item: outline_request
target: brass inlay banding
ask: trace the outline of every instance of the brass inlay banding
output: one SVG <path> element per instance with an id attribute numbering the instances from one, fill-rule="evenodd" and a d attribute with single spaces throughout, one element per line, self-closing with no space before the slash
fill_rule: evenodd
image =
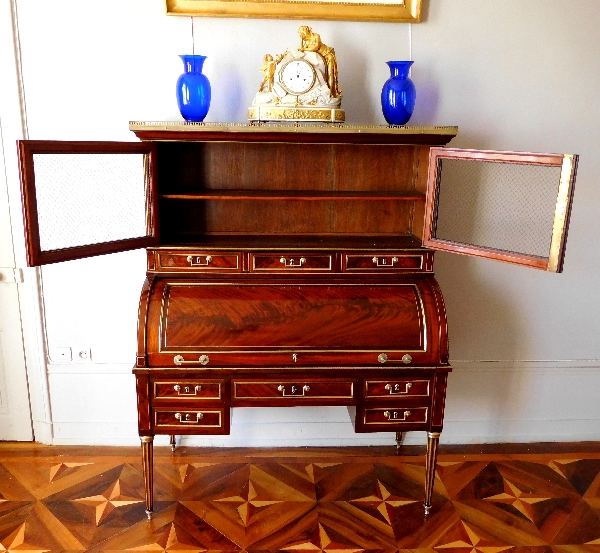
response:
<path id="1" fill-rule="evenodd" d="M 306 256 L 290 258 L 283 256 L 280 257 L 279 262 L 284 266 L 278 267 L 264 267 L 266 268 L 256 267 L 256 263 L 257 259 L 266 257 L 259 255 L 252 255 L 252 271 L 255 272 L 263 271 L 267 272 L 280 271 L 289 271 L 291 269 L 301 269 L 302 272 L 309 271 L 332 271 L 332 255 L 328 254 L 325 254 L 317 257 L 322 258 L 328 258 L 328 267 L 317 267 L 313 268 L 309 267 L 304 267 L 305 263 L 310 260 L 310 256 Z"/>
<path id="2" fill-rule="evenodd" d="M 388 408 L 377 408 L 365 409 L 363 415 L 363 425 L 383 425 L 394 424 L 392 425 L 405 424 L 426 423 L 428 418 L 428 407 L 411 407 L 410 410 L 403 410 L 399 409 L 395 411 Z M 379 412 L 383 411 L 383 415 L 389 420 L 381 421 L 367 422 L 367 412 Z M 424 414 L 423 420 L 404 420 L 408 417 L 415 414 L 417 412 Z M 393 419 L 393 413 L 397 413 L 404 418 Z M 386 415 L 387 412 L 390 416 Z"/>
<path id="3" fill-rule="evenodd" d="M 188 413 L 174 410 L 166 410 L 162 409 L 155 412 L 155 419 L 154 424 L 155 428 L 161 428 L 178 426 L 181 424 L 191 424 L 196 427 L 211 428 L 218 428 L 222 427 L 222 412 L 219 410 L 208 410 L 204 409 L 201 411 L 192 411 Z M 173 422 L 160 424 L 158 421 L 158 415 L 161 413 L 173 413 Z M 218 424 L 207 424 L 199 422 L 208 414 L 214 414 L 218 414 Z M 191 413 L 189 421 L 186 416 Z M 192 419 L 192 416 L 196 416 L 196 420 Z"/>
<path id="4" fill-rule="evenodd" d="M 346 260 L 344 270 L 346 272 L 355 271 L 360 272 L 377 270 L 377 273 L 383 273 L 382 269 L 390 269 L 394 272 L 405 271 L 409 272 L 423 269 L 423 265 L 424 255 L 414 255 L 393 254 L 392 259 L 394 263 L 398 262 L 399 258 L 411 258 L 418 259 L 419 263 L 417 267 L 394 267 L 393 265 L 383 264 L 379 264 L 379 258 L 388 258 L 391 256 L 379 254 L 373 255 L 364 254 L 366 255 L 350 255 L 346 254 Z M 373 267 L 363 267 L 349 268 L 348 263 L 350 258 L 372 258 L 372 261 L 377 265 Z"/>
<path id="5" fill-rule="evenodd" d="M 340 382 L 332 382 L 331 384 L 343 385 L 344 384 L 349 384 L 350 388 L 349 394 L 343 395 L 330 395 L 326 396 L 322 395 L 314 395 L 308 396 L 304 394 L 310 390 L 310 383 L 303 384 L 302 389 L 302 395 L 285 395 L 285 387 L 288 386 L 292 387 L 297 386 L 296 382 L 289 382 L 279 383 L 279 385 L 273 381 L 263 382 L 251 381 L 253 382 L 245 381 L 243 382 L 234 382 L 234 399 L 257 400 L 280 399 L 298 398 L 317 399 L 343 399 L 354 398 L 354 382 L 350 381 Z M 283 395 L 263 396 L 244 396 L 238 395 L 237 385 L 256 385 L 277 386 L 277 391 L 281 392 Z"/>
<path id="6" fill-rule="evenodd" d="M 170 271 L 196 271 L 200 268 L 201 270 L 220 271 L 233 271 L 239 269 L 239 253 L 229 252 L 225 254 L 216 254 L 212 253 L 208 254 L 204 253 L 183 254 L 172 254 L 172 257 L 185 257 L 187 262 L 191 264 L 190 257 L 192 259 L 205 257 L 207 260 L 210 259 L 207 264 L 194 264 L 187 266 L 170 267 L 162 265 L 162 254 L 158 251 L 158 265 L 160 269 L 164 269 Z M 236 263 L 234 267 L 221 267 L 213 263 L 220 257 L 235 258 Z"/>
<path id="7" fill-rule="evenodd" d="M 165 319 L 165 314 L 168 320 L 168 291 L 171 287 L 180 286 L 233 286 L 237 287 L 250 286 L 260 286 L 277 287 L 272 283 L 252 283 L 248 284 L 240 282 L 236 283 L 224 282 L 194 282 L 190 283 L 168 282 L 163 289 L 161 309 L 161 318 L 159 322 L 159 354 L 179 352 L 174 359 L 175 364 L 201 363 L 206 364 L 201 361 L 186 361 L 181 354 L 197 354 L 198 350 L 202 350 L 207 354 L 217 354 L 221 353 L 236 354 L 264 354 L 301 353 L 371 353 L 373 349 L 303 349 L 293 345 L 285 346 L 274 346 L 268 349 L 252 349 L 258 346 L 247 346 L 247 349 L 211 349 L 204 346 L 198 346 L 193 349 L 185 349 L 193 346 L 182 346 L 172 350 L 165 344 L 167 323 Z M 423 345 L 423 349 L 386 350 L 392 353 L 423 353 L 427 352 L 427 324 L 423 301 L 420 290 L 416 284 L 386 283 L 381 286 L 412 286 L 417 300 L 421 323 L 420 338 Z M 328 286 L 323 284 L 301 283 L 301 287 L 316 286 Z M 348 286 L 357 286 L 357 283 L 336 283 L 337 287 Z M 260 346 L 264 348 L 269 348 L 269 346 Z M 388 362 L 398 362 L 392 360 Z"/>
<path id="8" fill-rule="evenodd" d="M 342 367 L 328 365 L 323 363 L 319 366 L 312 366 L 310 365 L 302 366 L 302 371 L 322 371 L 324 368 L 328 370 L 341 370 Z M 182 370 L 178 367 L 166 366 L 154 366 L 147 369 L 152 372 L 161 371 L 173 372 Z M 436 366 L 428 366 L 420 365 L 418 366 L 402 367 L 403 372 L 407 370 L 411 372 L 427 369 L 435 370 Z M 379 371 L 383 370 L 381 366 L 362 366 L 349 368 L 353 371 L 375 370 Z M 298 371 L 298 365 L 288 365 L 282 364 L 277 366 L 277 371 Z M 248 371 L 249 366 L 228 366 L 226 370 L 234 372 L 239 371 Z M 202 368 L 202 371 L 223 371 L 223 367 L 213 367 L 207 366 Z M 288 354 L 292 351 L 277 352 Z M 449 373 L 451 368 L 447 368 Z M 251 370 L 256 369 L 253 366 Z"/>
<path id="9" fill-rule="evenodd" d="M 154 398 L 157 399 L 180 400 L 188 400 L 191 398 L 199 400 L 210 400 L 221 399 L 221 382 L 190 381 L 161 381 L 159 382 L 154 382 Z M 195 388 L 205 386 L 217 386 L 217 394 L 209 396 L 199 396 L 194 393 L 186 395 L 185 390 L 185 386 L 190 386 L 190 391 L 192 386 Z M 179 386 L 183 389 L 184 393 L 177 396 L 169 396 L 159 395 L 158 388 L 159 385 L 172 387 Z"/>
<path id="10" fill-rule="evenodd" d="M 365 398 L 384 398 L 396 395 L 406 395 L 413 386 L 417 384 L 426 384 L 426 389 L 425 393 L 409 393 L 410 397 L 429 397 L 430 393 L 430 380 L 408 380 L 399 382 L 394 380 L 383 380 L 373 381 L 369 380 L 365 382 Z M 389 391 L 389 395 L 374 395 L 369 393 L 369 386 L 386 383 L 384 388 Z M 405 392 L 397 391 L 396 386 L 405 386 Z"/>

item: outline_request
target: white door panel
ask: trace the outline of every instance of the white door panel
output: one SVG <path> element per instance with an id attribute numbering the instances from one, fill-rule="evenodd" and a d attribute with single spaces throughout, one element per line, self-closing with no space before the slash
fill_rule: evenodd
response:
<path id="1" fill-rule="evenodd" d="M 24 134 L 19 104 L 18 84 L 11 12 L 11 2 L 1 3 L 0 12 L 0 96 L 0 440 L 15 440 L 28 441 L 33 439 L 32 422 L 27 377 L 22 318 L 23 278 L 17 259 L 25 259 L 22 244 L 16 256 L 14 239 L 21 240 L 22 233 L 15 140 Z"/>
<path id="2" fill-rule="evenodd" d="M 13 239 L 7 189 L 6 172 L 2 171 L 0 178 L 0 258 L 7 267 L 0 268 L 0 440 L 16 440 L 27 441 L 33 438 L 23 339 L 19 293 L 18 287 L 22 285 L 22 272 L 15 267 Z M 2 141 L 0 141 L 0 153 L 1 167 L 5 168 L 6 162 Z M 0 119 L 0 137 L 2 128 Z"/>

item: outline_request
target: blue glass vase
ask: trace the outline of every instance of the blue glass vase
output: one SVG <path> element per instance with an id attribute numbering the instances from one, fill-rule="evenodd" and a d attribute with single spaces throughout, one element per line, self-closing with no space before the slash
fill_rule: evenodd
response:
<path id="1" fill-rule="evenodd" d="M 408 76 L 409 70 L 414 61 L 388 61 L 387 63 L 391 72 L 390 78 L 385 82 L 382 90 L 381 99 L 383 115 L 389 125 L 405 125 L 409 120 L 412 115 L 414 109 L 416 97 L 416 91 L 414 83 Z"/>
<path id="2" fill-rule="evenodd" d="M 178 79 L 176 85 L 176 92 L 178 107 L 183 118 L 187 121 L 202 122 L 207 114 L 209 109 L 211 98 L 211 89 L 209 80 L 202 72 L 203 64 L 207 56 L 197 55 L 180 55 L 179 57 L 183 60 L 185 72 Z"/>

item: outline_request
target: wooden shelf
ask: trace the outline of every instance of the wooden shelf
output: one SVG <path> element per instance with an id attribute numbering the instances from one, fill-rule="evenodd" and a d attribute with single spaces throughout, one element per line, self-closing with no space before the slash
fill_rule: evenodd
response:
<path id="1" fill-rule="evenodd" d="M 241 235 L 237 234 L 223 235 L 192 234 L 167 237 L 162 248 L 169 250 L 196 248 L 226 250 L 253 250 L 301 248 L 305 250 L 321 250 L 330 249 L 368 251 L 381 250 L 415 250 L 421 248 L 421 240 L 411 235 L 332 235 L 275 235 L 271 234 Z M 168 242 L 170 237 L 173 243 Z"/>
<path id="2" fill-rule="evenodd" d="M 186 200 L 250 200 L 273 201 L 289 200 L 294 201 L 425 201 L 425 194 L 412 191 L 327 191 L 305 190 L 260 190 L 220 189 L 218 190 L 208 190 L 200 192 L 189 193 L 161 194 L 161 199 Z"/>

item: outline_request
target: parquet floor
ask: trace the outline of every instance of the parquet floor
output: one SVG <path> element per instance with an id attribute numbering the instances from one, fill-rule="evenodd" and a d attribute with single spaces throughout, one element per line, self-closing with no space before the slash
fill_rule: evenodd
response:
<path id="1" fill-rule="evenodd" d="M 70 551 L 163 551 L 216 552 L 363 553 L 410 551 L 446 553 L 574 553 L 579 552 L 600 553 L 600 446 L 594 444 L 573 453 L 559 447 L 532 454 L 511 451 L 459 454 L 460 448 L 440 448 L 432 514 L 425 517 L 422 506 L 425 458 L 412 453 L 396 456 L 393 448 L 248 450 L 202 450 L 181 448 L 173 456 L 167 448 L 155 448 L 155 519 L 147 521 L 144 510 L 141 458 L 138 448 L 70 448 L 0 443 L 0 551 L 39 552 Z"/>

